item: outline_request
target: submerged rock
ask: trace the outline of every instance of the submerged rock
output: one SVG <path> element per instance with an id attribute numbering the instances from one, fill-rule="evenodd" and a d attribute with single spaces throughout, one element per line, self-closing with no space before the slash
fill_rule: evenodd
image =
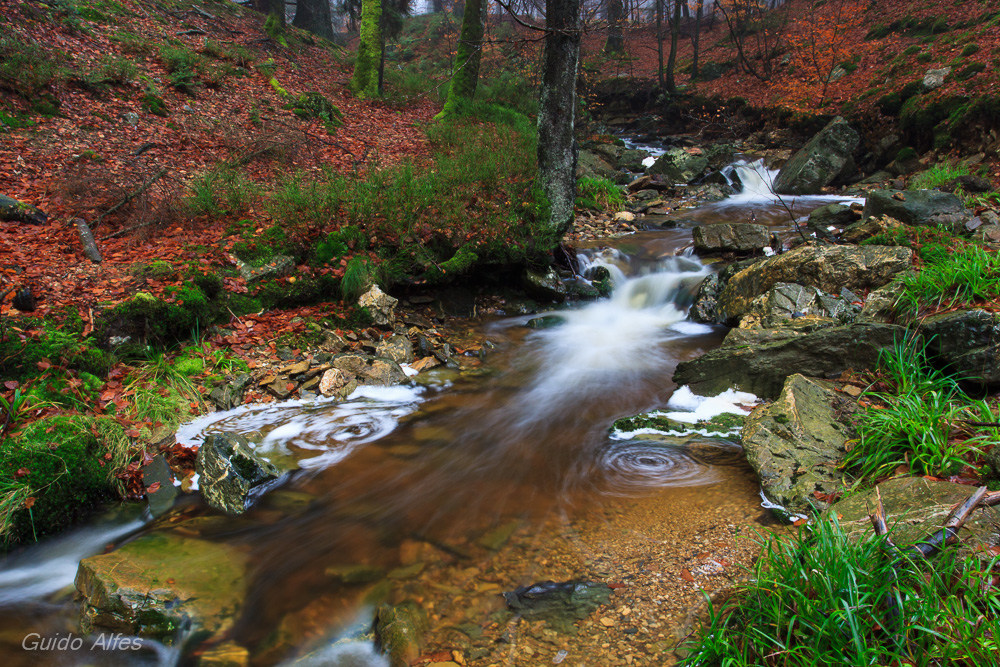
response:
<path id="1" fill-rule="evenodd" d="M 376 635 L 383 652 L 389 660 L 390 667 L 409 667 L 420 655 L 427 623 L 426 616 L 415 602 L 408 601 L 395 606 L 382 604 L 378 609 L 376 620 Z"/>
<path id="2" fill-rule="evenodd" d="M 693 227 L 693 233 L 694 247 L 697 252 L 706 253 L 726 252 L 745 253 L 758 252 L 769 246 L 771 241 L 769 228 L 763 225 L 740 223 L 724 223 Z"/>
<path id="3" fill-rule="evenodd" d="M 395 308 L 398 303 L 397 299 L 386 294 L 380 289 L 378 285 L 372 285 L 370 289 L 359 297 L 358 302 L 358 306 L 367 310 L 375 324 L 379 326 L 386 326 L 391 327 L 395 319 Z"/>
<path id="4" fill-rule="evenodd" d="M 678 385 L 689 385 L 694 392 L 703 395 L 714 395 L 733 387 L 766 398 L 774 398 L 779 395 L 787 377 L 795 373 L 821 378 L 837 377 L 847 369 L 860 370 L 876 367 L 881 351 L 904 339 L 906 332 L 904 327 L 877 323 L 857 324 L 830 327 L 804 333 L 786 329 L 768 329 L 748 330 L 744 333 L 754 332 L 755 340 L 738 343 L 727 338 L 722 347 L 697 358 L 679 363 L 672 379 Z"/>
<path id="5" fill-rule="evenodd" d="M 855 291 L 877 288 L 887 283 L 898 273 L 910 267 L 913 253 L 909 248 L 882 246 L 822 246 L 810 243 L 798 247 L 781 255 L 757 262 L 733 275 L 718 294 L 717 318 L 720 323 L 735 324 L 748 310 L 752 301 L 782 282 L 816 287 L 828 293 L 839 294 L 843 288 Z"/>
<path id="6" fill-rule="evenodd" d="M 574 622 L 586 618 L 599 607 L 609 603 L 612 589 L 604 583 L 581 581 L 558 582 L 546 581 L 522 587 L 503 594 L 509 608 L 528 620 L 544 620 L 557 632 L 570 633 L 575 631 Z"/>
<path id="7" fill-rule="evenodd" d="M 76 578 L 76 587 L 84 598 L 80 629 L 85 633 L 107 631 L 154 638 L 169 645 L 182 630 L 200 631 L 212 636 L 220 636 L 234 625 L 245 599 L 247 556 L 244 552 L 228 545 L 184 537 L 174 533 L 152 533 L 130 542 L 110 553 L 82 559 Z"/>
<path id="8" fill-rule="evenodd" d="M 819 194 L 824 186 L 834 183 L 840 177 L 849 177 L 856 168 L 852 156 L 860 140 L 858 133 L 841 117 L 835 118 L 784 164 L 774 181 L 774 193 L 794 195 Z"/>
<path id="9" fill-rule="evenodd" d="M 777 399 L 772 403 L 758 407 L 747 417 L 742 436 L 742 442 L 748 461 L 757 474 L 766 497 L 794 513 L 807 513 L 814 507 L 822 510 L 828 505 L 825 499 L 817 498 L 816 493 L 827 497 L 842 490 L 843 475 L 837 465 L 846 452 L 845 442 L 857 436 L 848 418 L 857 411 L 857 403 L 847 395 L 840 394 L 814 379 L 795 374 L 788 377 Z"/>
<path id="10" fill-rule="evenodd" d="M 935 190 L 910 190 L 906 191 L 884 190 L 874 190 L 868 194 L 863 215 L 866 217 L 889 216 L 905 224 L 918 226 L 929 225 L 940 225 L 957 229 L 973 216 L 956 195 Z"/>
<path id="11" fill-rule="evenodd" d="M 232 433 L 209 434 L 198 451 L 196 462 L 196 471 L 200 477 L 199 486 L 203 496 L 210 506 L 230 514 L 239 514 L 245 511 L 252 502 L 254 491 L 279 477 L 279 471 L 274 465 L 258 456 L 245 437 Z"/>

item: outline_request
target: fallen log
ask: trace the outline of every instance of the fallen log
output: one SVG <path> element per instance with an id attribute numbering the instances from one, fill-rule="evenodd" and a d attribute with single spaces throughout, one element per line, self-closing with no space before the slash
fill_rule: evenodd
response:
<path id="1" fill-rule="evenodd" d="M 75 218 L 73 221 L 77 229 L 83 249 L 84 255 L 94 263 L 100 263 L 103 259 L 93 235 L 87 223 L 81 218 Z"/>

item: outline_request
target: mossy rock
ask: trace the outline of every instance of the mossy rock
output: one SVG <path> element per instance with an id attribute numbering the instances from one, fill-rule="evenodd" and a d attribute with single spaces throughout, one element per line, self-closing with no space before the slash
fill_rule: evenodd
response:
<path id="1" fill-rule="evenodd" d="M 85 517 L 116 496 L 109 482 L 109 468 L 103 456 L 104 452 L 91 429 L 95 419 L 81 416 L 56 416 L 35 421 L 7 439 L 0 454 L 0 478 L 24 484 L 35 501 L 30 509 L 21 508 L 13 513 L 6 537 L 11 542 L 27 541 L 59 532 Z"/>
<path id="2" fill-rule="evenodd" d="M 669 418 L 662 412 L 654 411 L 616 420 L 612 426 L 612 430 L 620 432 L 624 434 L 654 431 L 662 434 L 684 436 L 695 432 L 710 436 L 731 437 L 735 432 L 742 428 L 745 416 L 733 413 L 724 413 L 707 420 L 698 421 L 694 423 L 683 422 Z"/>
<path id="3" fill-rule="evenodd" d="M 85 633 L 107 631 L 153 638 L 169 644 L 183 631 L 192 631 L 203 636 L 216 637 L 232 628 L 244 602 L 247 588 L 246 573 L 248 558 L 245 552 L 229 545 L 185 537 L 175 533 L 152 533 L 128 543 L 113 552 L 81 560 L 75 584 L 84 598 L 81 628 Z"/>

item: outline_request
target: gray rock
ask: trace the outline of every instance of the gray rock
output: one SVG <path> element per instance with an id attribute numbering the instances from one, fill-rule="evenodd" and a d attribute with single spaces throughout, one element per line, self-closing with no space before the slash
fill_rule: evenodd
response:
<path id="1" fill-rule="evenodd" d="M 395 308 L 398 304 L 398 300 L 382 292 L 378 285 L 372 285 L 369 290 L 360 296 L 358 300 L 358 306 L 367 309 L 374 323 L 379 326 L 384 326 L 391 327 L 395 319 Z"/>
<path id="2" fill-rule="evenodd" d="M 411 363 L 415 358 L 413 347 L 408 336 L 396 334 L 381 341 L 376 348 L 376 356 L 390 359 L 398 364 Z"/>
<path id="3" fill-rule="evenodd" d="M 925 539 L 932 531 L 940 529 L 956 504 L 963 502 L 975 491 L 974 487 L 942 481 L 933 481 L 920 477 L 903 477 L 884 481 L 878 485 L 893 540 L 899 547 Z M 836 512 L 840 524 L 848 535 L 857 539 L 872 535 L 869 516 L 876 503 L 875 488 L 846 497 L 831 507 L 826 513 Z M 980 545 L 991 546 L 997 543 L 996 530 L 988 513 L 976 510 L 962 529 L 960 553 L 970 553 Z"/>
<path id="4" fill-rule="evenodd" d="M 321 395 L 328 397 L 336 396 L 341 399 L 345 399 L 357 389 L 358 383 L 354 375 L 348 373 L 338 368 L 332 368 L 325 371 L 321 379 L 318 388 Z"/>
<path id="5" fill-rule="evenodd" d="M 669 148 L 655 163 L 648 168 L 647 172 L 652 175 L 664 175 L 674 183 L 691 183 L 700 177 L 708 166 L 708 159 L 699 155 L 692 155 L 680 148 Z"/>
<path id="6" fill-rule="evenodd" d="M 797 195 L 821 193 L 821 188 L 834 182 L 844 173 L 856 169 L 853 163 L 852 153 L 857 148 L 860 138 L 857 132 L 841 117 L 836 117 L 801 149 L 782 167 L 774 181 L 774 193 Z"/>
<path id="7" fill-rule="evenodd" d="M 813 508 L 824 509 L 828 504 L 815 496 L 838 493 L 842 490 L 843 474 L 837 466 L 846 452 L 844 443 L 857 436 L 848 418 L 858 409 L 855 401 L 848 396 L 836 392 L 827 384 L 796 373 L 788 377 L 775 401 L 758 407 L 747 417 L 742 434 L 742 442 L 748 461 L 757 474 L 766 497 L 794 513 L 809 513 Z"/>
<path id="8" fill-rule="evenodd" d="M 702 253 L 732 252 L 739 253 L 759 252 L 770 244 L 770 231 L 768 227 L 761 225 L 742 223 L 721 223 L 694 227 L 692 232 L 695 250 Z"/>
<path id="9" fill-rule="evenodd" d="M 634 149 L 624 149 L 621 153 L 615 165 L 618 169 L 623 169 L 629 172 L 638 173 L 644 171 L 643 161 L 650 156 L 646 151 Z"/>
<path id="10" fill-rule="evenodd" d="M 874 190 L 869 193 L 863 215 L 865 217 L 889 216 L 908 225 L 942 225 L 953 228 L 971 218 L 971 213 L 964 206 L 961 200 L 953 194 L 932 190 L 895 191 L 891 190 Z"/>
<path id="11" fill-rule="evenodd" d="M 279 471 L 274 465 L 258 456 L 244 436 L 227 432 L 208 435 L 198 451 L 196 462 L 196 471 L 199 476 L 199 487 L 207 503 L 211 506 L 229 514 L 241 514 L 249 507 L 257 492 L 268 483 L 279 478 Z"/>
<path id="12" fill-rule="evenodd" d="M 346 353 L 334 357 L 330 363 L 334 369 L 338 369 L 357 379 L 360 384 L 367 385 L 392 386 L 406 381 L 406 375 L 398 363 L 390 359 L 354 353 Z"/>
<path id="13" fill-rule="evenodd" d="M 965 382 L 981 387 L 992 387 L 1000 385 L 1000 315 L 979 309 L 972 309 L 933 315 L 921 321 L 921 329 L 928 342 L 928 352 Z"/>
<path id="14" fill-rule="evenodd" d="M 125 123 L 131 126 L 135 126 L 139 123 L 140 118 L 138 114 L 134 112 L 127 112 L 121 115 Z"/>
<path id="15" fill-rule="evenodd" d="M 589 150 L 580 150 L 576 171 L 576 178 L 598 178 L 613 179 L 616 174 L 616 170 L 612 164 L 605 160 L 603 156 Z"/>
<path id="16" fill-rule="evenodd" d="M 837 203 L 833 203 L 818 208 L 811 212 L 808 219 L 807 226 L 821 238 L 826 238 L 834 234 L 829 228 L 843 229 L 855 221 L 855 217 L 849 206 Z"/>
<path id="17" fill-rule="evenodd" d="M 900 287 L 898 281 L 894 280 L 869 293 L 857 321 L 864 323 L 878 322 L 883 323 L 893 322 L 897 320 L 894 311 L 894 305 L 900 293 Z"/>
<path id="18" fill-rule="evenodd" d="M 972 237 L 992 246 L 1000 245 L 1000 225 L 994 224 L 988 224 L 977 227 Z"/>
<path id="19" fill-rule="evenodd" d="M 894 236 L 901 233 L 905 233 L 907 226 L 903 223 L 889 216 L 879 216 L 875 217 L 868 217 L 850 225 L 844 230 L 840 237 L 844 242 L 856 244 L 875 236 Z"/>
<path id="20" fill-rule="evenodd" d="M 861 307 L 852 303 L 853 299 L 826 294 L 817 288 L 791 283 L 777 283 L 771 290 L 753 300 L 739 323 L 740 328 L 772 328 L 781 325 L 783 321 L 807 315 L 828 319 L 832 323 L 849 324 L 855 320 L 860 312 Z"/>
<path id="21" fill-rule="evenodd" d="M 729 143 L 722 143 L 709 146 L 704 152 L 705 157 L 708 161 L 708 165 L 711 169 L 720 170 L 733 163 L 735 159 L 736 149 L 734 145 Z"/>
<path id="22" fill-rule="evenodd" d="M 922 80 L 922 85 L 925 91 L 930 91 L 940 87 L 943 85 L 948 74 L 953 70 L 950 66 L 938 69 L 931 69 L 926 72 Z"/>
<path id="23" fill-rule="evenodd" d="M 555 315 L 546 315 L 544 316 L 530 319 L 526 322 L 526 326 L 533 329 L 546 329 L 558 326 L 564 324 L 566 320 L 563 317 Z"/>
<path id="24" fill-rule="evenodd" d="M 279 278 L 291 275 L 294 271 L 295 265 L 294 258 L 283 255 L 276 255 L 268 262 L 261 266 L 256 266 L 240 261 L 237 262 L 237 267 L 242 277 L 247 283 L 251 283 L 266 279 Z"/>
<path id="25" fill-rule="evenodd" d="M 237 407 L 243 403 L 243 398 L 246 387 L 250 384 L 252 378 L 250 374 L 241 374 L 231 381 L 213 389 L 209 395 L 209 399 L 221 410 L 228 410 Z"/>
<path id="26" fill-rule="evenodd" d="M 172 507 L 179 493 L 173 482 L 172 471 L 162 455 L 157 455 L 147 464 L 142 467 L 142 479 L 146 494 L 149 510 L 154 517 L 158 517 L 168 512 Z"/>
<path id="27" fill-rule="evenodd" d="M 522 279 L 523 288 L 534 298 L 548 301 L 563 302 L 566 298 L 566 288 L 563 282 L 559 277 L 554 268 L 548 267 L 544 272 L 530 269 L 526 269 Z"/>
<path id="28" fill-rule="evenodd" d="M 503 594 L 509 608 L 516 613 L 529 620 L 544 620 L 557 632 L 570 633 L 574 631 L 574 622 L 584 619 L 601 606 L 610 603 L 612 589 L 603 583 L 580 581 L 557 582 L 546 581 L 522 587 Z"/>
<path id="29" fill-rule="evenodd" d="M 156 532 L 138 538 L 109 553 L 82 559 L 74 583 L 84 598 L 81 619 L 82 632 L 119 632 L 129 636 L 150 637 L 169 644 L 194 632 L 217 638 L 233 628 L 246 597 L 246 573 L 248 558 L 244 552 L 226 544 L 194 539 L 175 532 Z"/>
<path id="30" fill-rule="evenodd" d="M 757 262 L 733 275 L 726 283 L 718 296 L 717 315 L 718 321 L 734 324 L 747 312 L 751 302 L 780 282 L 790 282 L 816 287 L 827 293 L 839 294 L 843 288 L 855 291 L 877 288 L 889 282 L 894 275 L 909 268 L 911 264 L 912 252 L 909 248 L 880 246 L 828 246 L 809 243 L 777 256 Z"/>
<path id="31" fill-rule="evenodd" d="M 767 399 L 778 396 L 787 377 L 795 373 L 821 378 L 837 377 L 847 369 L 862 370 L 876 367 L 881 351 L 904 339 L 906 331 L 903 327 L 877 323 L 857 324 L 829 327 L 805 333 L 784 329 L 752 329 L 754 339 L 740 344 L 727 338 L 722 347 L 695 359 L 679 363 L 672 379 L 678 385 L 689 385 L 694 392 L 701 395 L 714 395 L 733 387 Z"/>
<path id="32" fill-rule="evenodd" d="M 693 303 L 689 311 L 689 317 L 693 322 L 712 324 L 717 323 L 717 299 L 722 288 L 718 274 L 712 274 L 704 279 L 698 286 Z"/>

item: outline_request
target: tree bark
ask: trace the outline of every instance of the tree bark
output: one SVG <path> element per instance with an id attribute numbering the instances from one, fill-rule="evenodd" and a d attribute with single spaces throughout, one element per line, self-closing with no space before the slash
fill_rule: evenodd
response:
<path id="1" fill-rule="evenodd" d="M 445 12 L 445 9 L 443 0 L 433 0 L 432 11 L 435 13 Z"/>
<path id="2" fill-rule="evenodd" d="M 666 90 L 672 93 L 676 92 L 675 71 L 679 35 L 680 31 L 681 9 L 682 0 L 673 0 L 673 17 L 671 23 L 671 41 L 666 73 Z"/>
<path id="3" fill-rule="evenodd" d="M 691 78 L 694 79 L 698 77 L 699 69 L 699 53 L 700 31 L 703 15 L 703 10 L 704 4 L 703 0 L 698 0 L 696 8 L 696 15 L 694 32 L 692 37 L 693 55 Z"/>
<path id="4" fill-rule="evenodd" d="M 658 84 L 661 89 L 665 87 L 664 78 L 663 40 L 662 26 L 665 0 L 656 0 L 656 28 L 657 44 L 658 66 L 657 72 Z"/>
<path id="5" fill-rule="evenodd" d="M 332 17 L 329 0 L 298 0 L 293 25 L 325 39 L 333 39 Z"/>
<path id="6" fill-rule="evenodd" d="M 353 76 L 350 85 L 352 92 L 360 98 L 370 98 L 379 96 L 379 71 L 382 55 L 381 19 L 382 9 L 381 0 L 362 0 L 362 6 L 360 38 Z"/>
<path id="7" fill-rule="evenodd" d="M 485 27 L 485 19 L 486 13 L 485 0 L 468 0 L 466 4 L 456 52 L 455 62 L 447 99 L 439 118 L 456 113 L 462 106 L 471 102 L 477 89 L 482 50 L 482 43 Z"/>
<path id="8" fill-rule="evenodd" d="M 574 125 L 576 101 L 575 89 L 581 39 L 580 22 L 580 0 L 546 0 L 546 36 L 544 40 L 538 121 L 538 181 L 548 209 L 542 228 L 559 238 L 572 224 L 576 190 L 577 149 L 574 136 Z"/>
<path id="9" fill-rule="evenodd" d="M 625 14 L 623 0 L 608 0 L 608 7 L 607 14 L 609 25 L 607 39 L 604 48 L 605 53 L 612 54 L 620 54 L 624 53 L 624 42 L 622 26 L 622 22 Z"/>

